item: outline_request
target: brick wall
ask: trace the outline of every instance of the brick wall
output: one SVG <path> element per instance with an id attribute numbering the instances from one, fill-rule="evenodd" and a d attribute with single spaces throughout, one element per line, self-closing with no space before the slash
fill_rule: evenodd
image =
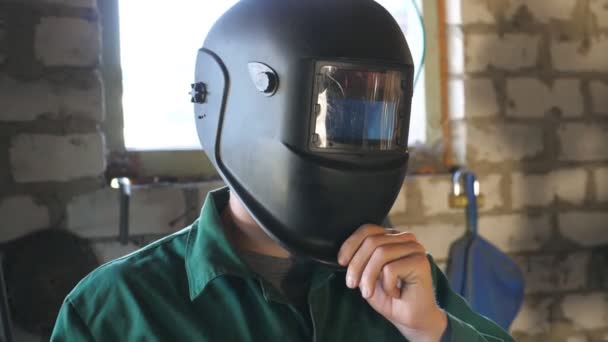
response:
<path id="1" fill-rule="evenodd" d="M 41 229 L 66 229 L 90 240 L 101 263 L 128 253 L 157 238 L 182 228 L 197 217 L 203 198 L 209 190 L 221 186 L 221 182 L 175 186 L 162 185 L 133 189 L 130 214 L 131 243 L 123 246 L 118 242 L 119 212 L 118 192 L 106 186 L 103 174 L 107 164 L 107 148 L 102 127 L 110 112 L 106 114 L 101 65 L 101 22 L 95 0 L 0 0 L 0 249 L 14 240 Z M 40 341 L 46 339 L 26 332 L 16 325 L 16 341 Z"/>
<path id="2" fill-rule="evenodd" d="M 512 329 L 518 341 L 608 341 L 608 19 L 608 0 L 448 0 L 448 34 L 450 53 L 450 109 L 453 127 L 464 133 L 466 150 L 456 152 L 480 175 L 482 192 L 488 197 L 480 219 L 481 234 L 512 255 L 524 271 L 527 283 L 525 304 Z M 393 221 L 417 233 L 430 251 L 443 261 L 449 245 L 463 233 L 463 213 L 447 208 L 448 177 L 418 177 L 407 180 L 399 200 L 393 209 Z"/>
<path id="3" fill-rule="evenodd" d="M 608 0 L 449 0 L 450 107 L 457 156 L 478 172 L 487 203 L 481 211 L 480 232 L 516 259 L 526 274 L 527 286 L 526 303 L 512 330 L 520 341 L 608 341 L 608 228 L 608 25 Z M 131 207 L 132 242 L 125 246 L 118 244 L 118 194 L 103 183 L 107 151 L 101 126 L 111 113 L 105 113 L 100 63 L 100 22 L 95 0 L 0 0 L 0 191 L 1 243 L 7 243 L 32 231 L 48 228 L 65 228 L 91 240 L 101 261 L 106 261 L 129 252 L 152 239 L 181 228 L 197 216 L 204 194 L 222 183 L 134 188 Z M 463 212 L 448 208 L 447 195 L 452 187 L 448 176 L 408 177 L 390 215 L 395 224 L 414 231 L 444 267 L 450 244 L 464 233 Z M 20 332 L 21 340 L 37 340 Z"/>
<path id="4" fill-rule="evenodd" d="M 3 228 L 0 234 L 0 242 L 6 242 L 38 230 L 51 227 L 71 230 L 86 238 L 111 240 L 118 233 L 118 193 L 105 185 L 104 174 L 108 152 L 101 127 L 107 117 L 103 87 L 101 63 L 101 26 L 96 0 L 46 0 L 16 1 L 2 0 L 0 4 L 0 131 L 0 210 Z M 180 228 L 198 212 L 202 199 L 209 189 L 221 185 L 216 183 L 173 186 L 161 185 L 134 189 L 131 206 L 131 232 L 136 237 L 148 235 L 159 236 Z"/>

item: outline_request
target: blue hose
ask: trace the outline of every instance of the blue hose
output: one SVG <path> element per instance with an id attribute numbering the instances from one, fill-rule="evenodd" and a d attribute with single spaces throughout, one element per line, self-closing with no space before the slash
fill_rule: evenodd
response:
<path id="1" fill-rule="evenodd" d="M 422 70 L 425 63 L 426 53 L 426 33 L 423 16 L 422 17 L 422 12 L 418 5 L 417 0 L 411 0 L 413 5 L 415 9 L 420 22 L 422 34 L 422 53 L 419 64 L 418 70 L 416 70 L 414 81 L 414 87 L 416 86 Z"/>

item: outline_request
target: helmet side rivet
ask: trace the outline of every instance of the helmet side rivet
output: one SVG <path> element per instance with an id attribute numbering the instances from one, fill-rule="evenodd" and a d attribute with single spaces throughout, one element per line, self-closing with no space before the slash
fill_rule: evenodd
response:
<path id="1" fill-rule="evenodd" d="M 191 102 L 194 103 L 201 104 L 205 103 L 207 95 L 208 94 L 206 84 L 202 82 L 199 82 L 191 84 L 191 90 L 189 93 L 191 96 Z"/>

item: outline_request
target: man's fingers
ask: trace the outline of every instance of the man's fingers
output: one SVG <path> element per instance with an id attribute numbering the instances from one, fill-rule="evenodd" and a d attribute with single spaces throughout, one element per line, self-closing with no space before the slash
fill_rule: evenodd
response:
<path id="1" fill-rule="evenodd" d="M 413 241 L 415 242 L 413 234 L 406 233 L 396 234 L 397 235 L 384 234 L 368 235 L 363 241 L 350 259 L 348 264 L 347 277 L 347 287 L 354 288 L 359 286 L 362 273 L 375 251 L 383 246 L 410 242 Z"/>
<path id="2" fill-rule="evenodd" d="M 415 241 L 408 241 L 399 243 L 381 245 L 374 250 L 369 260 L 365 266 L 362 272 L 359 286 L 364 297 L 368 298 L 372 296 L 374 291 L 376 282 L 385 268 L 390 268 L 391 273 L 397 272 L 393 268 L 392 263 L 396 261 L 417 254 L 425 256 L 425 250 L 423 246 Z M 397 297 L 400 292 L 396 287 L 397 283 L 393 281 L 392 286 L 384 287 L 387 293 L 392 296 Z M 384 276 L 383 283 L 387 281 Z M 349 272 L 351 271 L 349 266 Z"/>
<path id="3" fill-rule="evenodd" d="M 342 245 L 339 251 L 338 256 L 338 263 L 343 266 L 345 266 L 349 264 L 356 251 L 357 251 L 365 239 L 367 237 L 371 235 L 386 234 L 386 229 L 382 227 L 377 225 L 368 224 L 362 226 L 355 231 Z"/>
<path id="4" fill-rule="evenodd" d="M 338 263 L 343 266 L 349 265 L 354 255 L 368 237 L 376 235 L 403 235 L 415 240 L 415 236 L 410 233 L 399 233 L 398 231 L 371 224 L 367 224 L 362 226 L 343 243 L 338 254 Z"/>
<path id="5" fill-rule="evenodd" d="M 381 273 L 382 286 L 385 292 L 394 298 L 400 298 L 402 291 L 407 291 L 407 286 L 412 284 L 413 281 L 415 281 L 417 272 L 423 272 L 427 269 L 422 267 L 423 262 L 424 263 L 429 261 L 424 253 L 416 253 L 406 257 L 393 261 L 383 266 Z"/>

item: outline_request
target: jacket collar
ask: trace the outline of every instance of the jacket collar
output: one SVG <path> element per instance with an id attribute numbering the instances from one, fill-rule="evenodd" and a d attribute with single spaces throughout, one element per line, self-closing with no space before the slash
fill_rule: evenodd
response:
<path id="1" fill-rule="evenodd" d="M 213 279 L 225 275 L 231 275 L 243 277 L 249 277 L 253 275 L 249 268 L 239 257 L 225 234 L 219 212 L 227 205 L 229 197 L 229 189 L 225 187 L 208 193 L 198 220 L 193 223 L 188 236 L 185 258 L 185 266 L 188 279 L 190 299 L 195 300 Z"/>
<path id="2" fill-rule="evenodd" d="M 220 214 L 227 204 L 229 199 L 229 189 L 226 187 L 210 192 L 207 196 L 199 217 L 192 225 L 188 237 L 185 258 L 185 264 L 188 281 L 190 299 L 194 300 L 202 294 L 208 284 L 216 278 L 227 275 L 243 278 L 258 278 L 255 274 L 241 258 L 233 247 L 225 233 Z M 311 285 L 311 289 L 317 288 L 324 285 L 334 274 L 337 270 L 320 264 L 315 266 Z M 267 300 L 284 301 L 281 295 L 270 285 L 260 280 L 261 285 L 264 296 Z M 342 268 L 339 272 L 345 272 Z"/>

